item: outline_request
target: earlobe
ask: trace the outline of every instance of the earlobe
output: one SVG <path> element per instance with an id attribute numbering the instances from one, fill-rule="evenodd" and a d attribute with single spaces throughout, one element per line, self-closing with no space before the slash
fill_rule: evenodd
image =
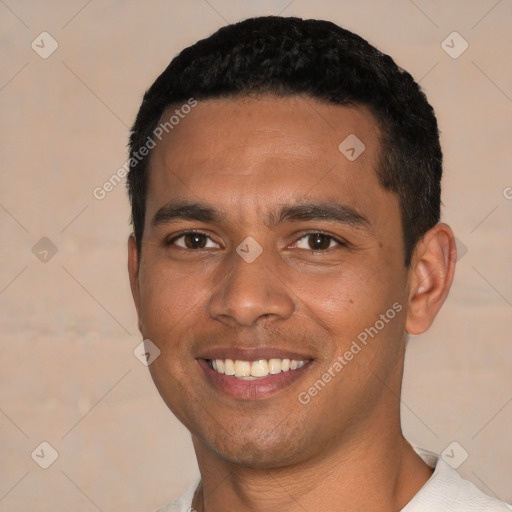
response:
<path id="1" fill-rule="evenodd" d="M 142 327 L 141 320 L 141 312 L 139 280 L 139 257 L 136 240 L 133 232 L 128 239 L 128 270 L 131 290 L 138 318 L 139 331 Z"/>
<path id="2" fill-rule="evenodd" d="M 406 327 L 406 331 L 410 334 L 420 334 L 429 328 L 448 295 L 454 276 L 456 257 L 456 249 L 454 236 L 450 226 L 439 222 L 417 243 L 411 264 L 409 284 L 409 294 Z"/>

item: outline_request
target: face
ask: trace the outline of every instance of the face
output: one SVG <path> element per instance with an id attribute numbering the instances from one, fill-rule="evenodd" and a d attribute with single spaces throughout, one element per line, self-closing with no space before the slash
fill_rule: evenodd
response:
<path id="1" fill-rule="evenodd" d="M 260 467 L 275 467 L 321 456 L 347 439 L 369 434 L 389 421 L 397 421 L 403 359 L 405 320 L 409 274 L 405 266 L 398 197 L 380 186 L 376 172 L 379 150 L 379 133 L 374 117 L 366 108 L 338 106 L 300 97 L 202 100 L 158 143 L 151 156 L 145 225 L 140 263 L 133 238 L 129 246 L 131 282 L 142 334 L 159 348 L 160 356 L 149 366 L 153 378 L 166 404 L 193 434 L 194 443 L 225 461 Z"/>

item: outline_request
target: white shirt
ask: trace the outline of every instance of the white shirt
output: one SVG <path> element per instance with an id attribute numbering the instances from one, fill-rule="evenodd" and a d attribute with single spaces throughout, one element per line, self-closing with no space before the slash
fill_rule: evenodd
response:
<path id="1" fill-rule="evenodd" d="M 470 481 L 465 480 L 438 455 L 422 449 L 414 448 L 428 466 L 435 470 L 431 477 L 407 505 L 400 512 L 508 512 L 512 510 L 512 506 L 484 494 L 474 485 Z M 184 494 L 181 498 L 168 504 L 155 512 L 193 512 L 192 505 L 192 500 L 199 481 L 198 479 Z"/>

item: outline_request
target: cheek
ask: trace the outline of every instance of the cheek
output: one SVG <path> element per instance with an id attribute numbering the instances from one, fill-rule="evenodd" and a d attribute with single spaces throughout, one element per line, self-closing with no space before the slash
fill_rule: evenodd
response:
<path id="1" fill-rule="evenodd" d="M 201 287 L 201 279 L 178 268 L 172 268 L 164 262 L 154 260 L 145 262 L 140 271 L 141 315 L 142 326 L 145 336 L 158 338 L 163 337 L 168 338 L 167 334 L 181 324 L 185 324 L 187 316 L 193 315 L 194 309 L 201 306 L 201 299 L 205 294 L 205 289 Z"/>
<path id="2" fill-rule="evenodd" d="M 348 325 L 355 324 L 377 311 L 386 291 L 386 282 L 379 277 L 383 274 L 370 265 L 366 266 L 349 262 L 345 262 L 323 275 L 307 276 L 294 276 L 296 282 L 294 288 L 303 300 L 304 304 L 329 325 L 335 327 L 340 327 L 343 332 Z"/>
<path id="3" fill-rule="evenodd" d="M 403 325 L 403 320 L 399 310 L 404 311 L 405 307 L 401 275 L 392 263 L 382 257 L 377 261 L 354 264 L 347 263 L 326 275 L 297 279 L 296 292 L 302 303 L 305 314 L 316 323 L 325 327 L 337 344 L 336 351 L 343 352 L 359 335 L 377 324 L 379 335 L 395 339 Z M 383 321 L 380 315 L 384 315 Z"/>

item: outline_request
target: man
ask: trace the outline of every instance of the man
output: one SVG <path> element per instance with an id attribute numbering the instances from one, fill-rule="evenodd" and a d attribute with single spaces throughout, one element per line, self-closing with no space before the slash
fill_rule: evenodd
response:
<path id="1" fill-rule="evenodd" d="M 141 332 L 149 353 L 150 371 L 163 400 L 191 433 L 202 478 L 181 498 L 161 511 L 276 511 L 487 511 L 510 510 L 507 505 L 481 493 L 436 455 L 411 446 L 401 434 L 400 397 L 406 337 L 427 330 L 447 297 L 454 273 L 456 251 L 452 229 L 439 222 L 442 157 L 435 114 L 412 77 L 360 37 L 325 21 L 265 16 L 230 25 L 181 52 L 148 90 L 131 133 L 129 186 L 134 233 L 129 240 L 129 274 Z"/>

